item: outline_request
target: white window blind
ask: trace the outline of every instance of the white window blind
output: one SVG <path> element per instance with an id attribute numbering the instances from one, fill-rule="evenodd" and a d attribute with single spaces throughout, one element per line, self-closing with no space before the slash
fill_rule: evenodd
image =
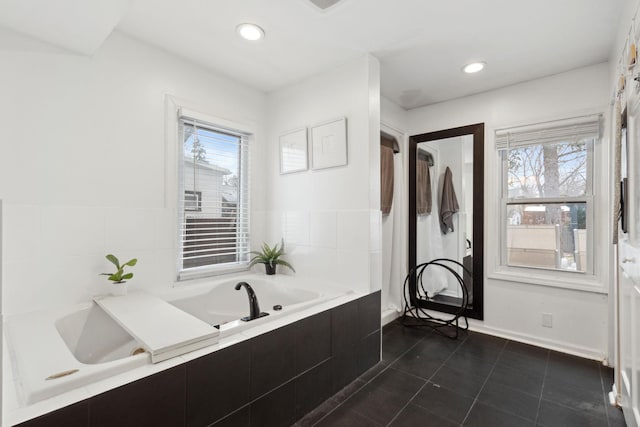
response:
<path id="1" fill-rule="evenodd" d="M 590 138 L 595 139 L 599 138 L 600 128 L 600 115 L 592 115 L 529 125 L 497 130 L 495 134 L 495 142 L 497 150 L 505 150 L 509 148 L 514 148 L 542 144 L 558 142 L 568 142 Z"/>
<path id="2" fill-rule="evenodd" d="M 249 135 L 236 130 L 228 129 L 189 116 L 179 115 L 179 132 L 182 143 L 180 161 L 179 209 L 180 273 L 181 278 L 219 270 L 224 271 L 245 266 L 249 260 L 249 190 L 248 145 Z"/>

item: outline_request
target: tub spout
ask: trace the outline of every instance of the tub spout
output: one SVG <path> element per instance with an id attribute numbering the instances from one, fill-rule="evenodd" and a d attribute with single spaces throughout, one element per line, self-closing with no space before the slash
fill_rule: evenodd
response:
<path id="1" fill-rule="evenodd" d="M 258 318 L 263 317 L 268 315 L 268 313 L 264 313 L 260 311 L 258 299 L 254 291 L 250 285 L 246 282 L 239 282 L 235 285 L 235 289 L 239 290 L 243 287 L 245 287 L 249 299 L 250 311 L 249 316 L 243 318 L 240 320 L 246 321 L 250 321 Z"/>

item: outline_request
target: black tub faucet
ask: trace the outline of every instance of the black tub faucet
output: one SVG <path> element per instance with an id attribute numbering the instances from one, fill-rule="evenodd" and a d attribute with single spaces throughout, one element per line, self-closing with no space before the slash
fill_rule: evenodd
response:
<path id="1" fill-rule="evenodd" d="M 246 321 L 250 321 L 258 318 L 263 317 L 268 315 L 268 313 L 264 313 L 260 311 L 258 299 L 254 291 L 250 285 L 246 282 L 238 282 L 235 286 L 235 290 L 239 290 L 243 287 L 245 287 L 249 300 L 250 308 L 250 312 L 249 316 L 243 318 L 240 320 Z"/>

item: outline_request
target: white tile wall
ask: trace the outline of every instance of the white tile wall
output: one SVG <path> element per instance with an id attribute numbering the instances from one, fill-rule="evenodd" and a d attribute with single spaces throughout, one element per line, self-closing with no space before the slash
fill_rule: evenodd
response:
<path id="1" fill-rule="evenodd" d="M 376 291 L 382 289 L 382 265 L 383 261 L 382 256 L 382 251 L 373 251 L 369 253 L 369 260 L 370 282 L 370 287 L 371 291 Z"/>
<path id="2" fill-rule="evenodd" d="M 133 251 L 156 247 L 156 210 L 152 209 L 136 209 L 106 208 L 105 233 L 105 249 L 110 253 L 120 253 L 129 251 Z"/>
<path id="3" fill-rule="evenodd" d="M 130 282 L 130 289 L 154 290 L 172 286 L 176 275 L 175 213 L 172 209 L 156 208 L 107 208 L 72 206 L 35 206 L 6 204 L 3 221 L 5 253 L 4 265 L 5 301 L 11 301 L 11 307 L 4 307 L 6 313 L 11 314 L 39 310 L 51 306 L 86 301 L 93 296 L 107 292 L 108 279 L 98 274 L 113 271 L 113 266 L 103 257 L 108 253 L 113 253 L 122 261 L 138 257 L 138 264 L 131 270 L 136 275 Z M 287 257 L 299 275 L 336 281 L 351 289 L 366 291 L 372 285 L 366 272 L 370 272 L 370 249 L 371 219 L 380 216 L 368 211 L 325 211 L 317 212 L 296 210 L 284 212 L 258 212 L 254 218 L 255 233 L 262 240 L 254 242 L 254 247 L 264 241 L 272 245 L 279 242 L 281 235 L 285 238 Z M 280 273 L 291 274 L 288 270 L 282 269 Z"/>
<path id="4" fill-rule="evenodd" d="M 26 205 L 12 206 L 5 203 L 4 207 L 3 220 L 5 225 L 3 239 L 8 242 L 14 242 L 10 245 L 5 245 L 4 258 L 4 263 L 12 263 L 26 259 L 40 253 L 42 243 L 40 239 L 41 235 L 40 214 L 40 207 L 33 205 Z"/>
<path id="5" fill-rule="evenodd" d="M 370 215 L 368 210 L 360 211 L 339 211 L 337 214 L 337 248 L 342 251 L 352 251 L 361 250 L 363 242 L 368 242 L 369 238 L 370 227 L 369 223 Z"/>
<path id="6" fill-rule="evenodd" d="M 359 291 L 369 292 L 370 288 L 369 267 L 369 254 L 366 248 L 366 242 L 361 250 L 349 251 L 336 251 L 336 262 L 331 268 L 334 280 L 345 285 L 347 288 Z"/>
<path id="7" fill-rule="evenodd" d="M 41 215 L 41 233 L 40 238 L 43 250 L 48 251 L 55 250 L 58 255 L 95 255 L 103 253 L 105 249 L 105 213 L 102 208 L 90 207 L 79 207 L 45 206 L 40 209 Z"/>
<path id="8" fill-rule="evenodd" d="M 155 213 L 155 236 L 156 248 L 160 250 L 165 249 L 173 249 L 177 247 L 178 238 L 175 233 L 167 233 L 166 230 L 175 230 L 177 219 L 176 209 L 157 209 Z"/>
<path id="9" fill-rule="evenodd" d="M 369 210 L 355 211 L 303 211 L 298 210 L 282 212 L 278 211 L 266 212 L 267 218 L 259 221 L 264 224 L 272 224 L 267 243 L 272 244 L 276 242 L 279 235 L 285 236 L 286 259 L 295 267 L 297 276 L 320 278 L 340 284 L 346 288 L 364 292 L 379 289 L 379 283 L 377 288 L 373 288 L 369 279 L 370 263 L 369 236 L 371 229 L 370 220 L 372 216 Z M 281 269 L 278 274 L 293 274 L 287 270 Z M 281 225 L 281 235 L 275 231 Z"/>
<path id="10" fill-rule="evenodd" d="M 299 245 L 305 246 L 309 245 L 309 211 L 291 211 L 285 213 L 284 235 L 285 241 L 287 246 L 292 245 L 294 246 Z"/>
<path id="11" fill-rule="evenodd" d="M 4 236 L 3 281 L 4 301 L 11 304 L 3 306 L 4 314 L 11 314 L 33 311 L 56 305 L 87 301 L 93 296 L 107 292 L 108 279 L 98 274 L 113 271 L 113 266 L 105 258 L 106 253 L 113 253 L 122 261 L 138 257 L 139 263 L 131 271 L 136 275 L 130 282 L 130 287 L 151 290 L 171 286 L 176 275 L 176 243 L 175 219 L 173 210 L 158 208 L 108 208 L 77 206 L 36 206 L 5 203 L 3 220 Z"/>
<path id="12" fill-rule="evenodd" d="M 321 247 L 335 249 L 337 244 L 337 214 L 334 210 L 333 212 L 311 212 L 309 225 L 310 227 L 310 245 L 314 247 Z"/>
<path id="13" fill-rule="evenodd" d="M 382 219 L 380 210 L 376 209 L 370 211 L 370 219 L 369 223 L 370 227 L 369 233 L 370 237 L 369 246 L 370 251 L 375 252 L 380 252 L 382 249 Z"/>

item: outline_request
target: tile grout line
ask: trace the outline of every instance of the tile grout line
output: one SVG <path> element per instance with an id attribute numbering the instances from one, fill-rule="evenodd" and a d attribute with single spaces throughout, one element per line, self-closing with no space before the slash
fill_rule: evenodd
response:
<path id="1" fill-rule="evenodd" d="M 396 414 L 389 422 L 386 426 L 390 426 L 397 418 L 413 401 L 418 394 L 430 383 L 432 378 L 445 366 L 445 364 L 462 345 L 466 342 L 470 335 L 467 335 L 449 355 L 429 378 L 425 382 L 420 388 Z M 406 374 L 404 371 L 398 370 L 398 371 Z M 414 376 L 418 378 L 425 380 L 421 377 Z M 417 405 L 421 407 L 423 406 Z"/>
<path id="2" fill-rule="evenodd" d="M 568 405 L 568 404 L 553 400 L 545 400 L 544 397 L 541 397 L 541 401 L 544 400 L 553 404 L 559 407 L 567 409 L 575 413 L 579 413 L 581 412 L 575 408 L 577 407 Z M 605 413 L 606 414 L 601 417 L 596 415 L 589 415 L 593 418 L 608 418 L 608 416 L 606 413 L 606 407 L 605 409 Z"/>
<path id="3" fill-rule="evenodd" d="M 400 372 L 423 380 L 429 382 L 444 366 L 447 361 L 452 357 L 454 353 L 456 353 L 461 346 L 465 343 L 469 336 L 466 336 L 451 352 L 431 375 L 427 378 L 421 377 L 410 372 L 405 371 L 397 368 L 393 368 Z"/>
<path id="4" fill-rule="evenodd" d="M 544 388 L 548 374 L 548 363 L 545 369 L 545 374 L 543 378 L 543 384 L 539 402 L 538 411 L 536 415 L 536 425 L 543 426 L 543 425 L 538 423 L 539 411 L 541 406 L 541 402 L 546 399 L 544 399 Z M 567 409 L 573 412 L 579 412 L 575 407 L 559 401 L 555 400 L 547 400 L 545 401 L 550 402 L 559 407 Z M 608 427 L 610 424 L 609 416 L 606 405 L 608 405 L 608 399 L 606 393 L 603 393 L 603 398 L 605 401 L 604 416 L 602 416 L 606 419 Z M 601 393 L 604 387 L 602 377 L 602 371 L 598 367 L 601 387 Z M 570 385 L 569 383 L 569 387 L 574 388 L 579 388 L 578 386 Z M 551 355 L 551 351 L 549 349 L 548 361 Z M 596 415 L 590 415 L 593 417 L 600 418 Z"/>
<path id="5" fill-rule="evenodd" d="M 538 422 L 540 411 L 544 389 L 546 383 L 548 372 L 550 356 L 551 354 L 549 350 L 547 350 L 547 354 L 545 366 L 545 371 L 543 376 L 543 380 L 539 398 L 538 405 L 534 422 L 536 426 L 539 424 Z"/>
<path id="6" fill-rule="evenodd" d="M 482 385 L 480 389 L 476 395 L 463 420 L 461 426 L 465 423 L 478 400 L 479 395 L 481 394 L 484 388 L 495 369 L 501 357 L 504 352 L 507 345 L 510 340 L 505 340 L 505 341 L 490 371 Z"/>
<path id="7" fill-rule="evenodd" d="M 354 395 L 380 375 L 384 372 L 391 367 L 391 365 L 401 358 L 426 338 L 429 335 L 425 335 L 419 339 L 412 345 L 389 363 L 379 372 L 361 386 L 347 397 L 335 407 L 326 414 L 312 425 L 312 427 L 317 425 L 323 420 L 338 409 Z M 359 377 L 353 380 L 352 382 L 359 378 Z M 381 339 L 384 337 L 382 335 Z M 379 363 L 383 362 L 381 360 Z M 330 400 L 333 396 L 329 398 Z M 361 415 L 363 414 L 357 413 Z"/>
<path id="8" fill-rule="evenodd" d="M 409 400 L 394 416 L 386 425 L 386 427 L 390 426 L 406 408 L 410 405 L 413 400 L 427 385 L 430 381 L 426 380 L 424 383 L 414 394 Z"/>

